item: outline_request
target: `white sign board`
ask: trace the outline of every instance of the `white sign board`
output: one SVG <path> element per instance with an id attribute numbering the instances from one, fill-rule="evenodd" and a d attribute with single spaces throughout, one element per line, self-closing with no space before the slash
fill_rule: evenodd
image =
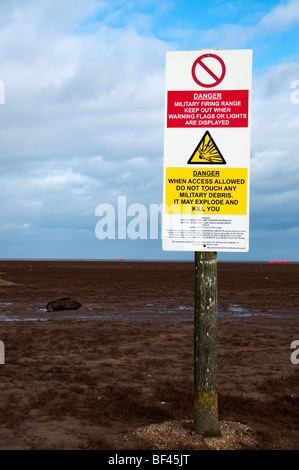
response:
<path id="1" fill-rule="evenodd" d="M 198 251 L 245 252 L 249 250 L 249 213 L 250 113 L 252 70 L 252 50 L 199 50 L 198 51 L 168 52 L 166 56 L 166 83 L 164 145 L 163 206 L 162 229 L 163 251 Z"/>

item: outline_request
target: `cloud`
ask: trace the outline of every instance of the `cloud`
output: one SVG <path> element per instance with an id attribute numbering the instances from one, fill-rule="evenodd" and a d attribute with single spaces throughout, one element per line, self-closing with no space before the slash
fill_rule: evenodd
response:
<path id="1" fill-rule="evenodd" d="M 8 27 L 8 31 L 2 31 L 2 74 L 6 89 L 6 106 L 1 115 L 2 153 L 13 166 L 13 158 L 34 160 L 53 159 L 59 157 L 63 160 L 79 156 L 105 155 L 110 160 L 122 160 L 129 151 L 131 157 L 152 155 L 152 150 L 160 154 L 162 133 L 160 129 L 163 122 L 164 78 L 163 65 L 167 44 L 154 38 L 146 38 L 139 35 L 132 29 L 112 30 L 100 24 L 97 30 L 82 36 L 73 36 L 69 31 L 55 34 L 52 29 L 36 28 L 37 14 L 27 18 L 26 29 L 32 31 L 32 35 L 26 35 L 22 27 L 19 35 L 24 36 L 26 45 L 19 44 L 29 52 L 29 55 L 11 46 L 12 35 L 19 26 L 18 13 L 14 24 Z M 9 58 L 5 55 L 6 43 L 12 48 Z M 156 134 L 161 138 L 158 147 L 153 138 Z M 54 18 L 49 18 L 51 26 Z M 17 133 L 18 139 L 13 138 Z"/>
<path id="2" fill-rule="evenodd" d="M 116 204 L 118 195 L 126 194 L 129 204 L 135 202 L 159 202 L 162 198 L 162 170 L 164 102 L 164 60 L 167 44 L 153 37 L 144 37 L 130 27 L 118 29 L 109 28 L 99 20 L 91 31 L 75 33 L 91 16 L 93 23 L 97 2 L 77 2 L 78 9 L 68 16 L 70 5 L 46 1 L 36 9 L 36 2 L 16 3 L 11 11 L 10 20 L 0 31 L 1 46 L 0 50 L 1 72 L 6 91 L 6 104 L 0 108 L 0 139 L 1 161 L 0 192 L 2 202 L 1 223 L 2 256 L 18 256 L 24 241 L 24 252 L 32 253 L 42 243 L 57 244 L 55 252 L 61 252 L 79 235 L 96 240 L 94 233 L 96 220 L 94 214 L 97 205 L 104 202 Z M 15 253 L 12 243 L 14 239 Z"/>
<path id="3" fill-rule="evenodd" d="M 215 27 L 203 31 L 199 29 L 200 43 L 208 45 L 205 47 L 219 47 L 220 43 L 222 49 L 237 48 L 237 49 L 252 45 L 253 48 L 259 40 L 258 48 L 266 48 L 267 44 L 260 44 L 261 38 L 268 37 L 268 42 L 271 35 L 277 37 L 278 34 L 285 31 L 294 25 L 299 22 L 299 4 L 298 0 L 291 0 L 287 3 L 283 2 L 274 7 L 259 20 L 248 25 L 248 20 L 244 18 L 238 23 L 222 23 Z"/>
<path id="4" fill-rule="evenodd" d="M 294 79 L 299 76 L 299 64 L 285 64 L 270 68 L 255 75 L 253 82 L 252 137 L 251 175 L 253 224 L 253 228 L 260 228 L 282 230 L 288 228 L 299 228 L 299 223 L 296 211 L 293 210 L 299 203 L 298 178 L 299 174 L 298 141 L 297 137 L 299 130 L 299 107 L 290 100 L 292 91 L 291 85 Z"/>
<path id="5" fill-rule="evenodd" d="M 285 29 L 290 26 L 299 21 L 299 4 L 298 0 L 292 0 L 286 3 L 281 3 L 275 7 L 268 13 L 262 18 L 258 25 L 259 30 L 266 34 L 270 32 L 278 33 L 277 32 Z"/>
<path id="6" fill-rule="evenodd" d="M 95 210 L 100 203 L 111 203 L 116 207 L 118 196 L 125 195 L 128 203 L 157 204 L 162 202 L 165 52 L 173 46 L 151 34 L 153 15 L 164 14 L 152 1 L 145 2 L 144 11 L 137 23 L 131 14 L 135 3 L 92 1 L 25 0 L 0 2 L 0 79 L 5 83 L 5 105 L 0 105 L 0 151 L 1 159 L 0 192 L 1 201 L 0 256 L 39 256 L 84 255 L 93 251 L 100 257 L 106 254 L 106 245 L 99 245 L 94 233 L 96 223 Z M 272 228 L 277 233 L 284 227 L 295 233 L 298 228 L 294 206 L 299 204 L 297 187 L 298 171 L 297 145 L 299 106 L 290 101 L 292 81 L 299 79 L 298 63 L 282 63 L 274 67 L 262 68 L 254 75 L 252 109 L 251 209 L 253 234 Z M 232 44 L 237 37 L 241 45 L 259 34 L 269 34 L 274 30 L 280 11 L 283 17 L 280 29 L 293 25 L 297 19 L 296 2 L 288 2 L 272 9 L 257 25 L 246 27 L 238 25 L 222 25 L 218 28 L 200 33 L 208 42 L 221 37 L 221 44 Z M 159 239 L 154 247 L 151 243 L 148 252 L 160 255 L 161 243 Z M 135 251 L 142 254 L 145 245 Z M 128 243 L 127 250 L 136 250 Z M 142 4 L 136 14 L 141 14 Z"/>

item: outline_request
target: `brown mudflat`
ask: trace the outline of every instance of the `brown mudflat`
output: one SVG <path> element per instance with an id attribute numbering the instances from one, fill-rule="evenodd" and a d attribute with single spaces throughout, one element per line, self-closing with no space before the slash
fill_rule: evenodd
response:
<path id="1" fill-rule="evenodd" d="M 0 261 L 0 340 L 5 344 L 5 364 L 0 364 L 0 449 L 175 449 L 299 449 L 299 364 L 291 363 L 291 342 L 299 339 L 299 264 L 237 263 L 218 263 L 218 376 L 220 437 L 207 438 L 194 433 L 192 426 L 193 412 L 193 342 L 194 266 L 192 262 L 62 261 L 28 261 Z M 82 304 L 81 309 L 55 312 L 45 311 L 48 301 L 69 296 Z"/>

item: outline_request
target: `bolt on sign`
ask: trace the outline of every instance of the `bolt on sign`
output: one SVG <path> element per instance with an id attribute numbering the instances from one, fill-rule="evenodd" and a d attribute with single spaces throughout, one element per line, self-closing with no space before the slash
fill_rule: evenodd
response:
<path id="1" fill-rule="evenodd" d="M 166 81 L 164 145 L 163 206 L 162 231 L 163 249 L 167 251 L 199 251 L 244 252 L 249 250 L 250 119 L 252 68 L 252 50 L 199 50 L 198 51 L 168 52 L 166 56 Z"/>

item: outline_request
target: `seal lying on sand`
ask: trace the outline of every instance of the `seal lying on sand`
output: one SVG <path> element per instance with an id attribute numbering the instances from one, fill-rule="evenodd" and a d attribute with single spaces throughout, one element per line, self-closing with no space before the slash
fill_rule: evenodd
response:
<path id="1" fill-rule="evenodd" d="M 62 298 L 55 300 L 48 303 L 46 307 L 47 311 L 51 311 L 70 310 L 75 310 L 80 308 L 82 304 L 77 301 L 70 298 Z"/>

